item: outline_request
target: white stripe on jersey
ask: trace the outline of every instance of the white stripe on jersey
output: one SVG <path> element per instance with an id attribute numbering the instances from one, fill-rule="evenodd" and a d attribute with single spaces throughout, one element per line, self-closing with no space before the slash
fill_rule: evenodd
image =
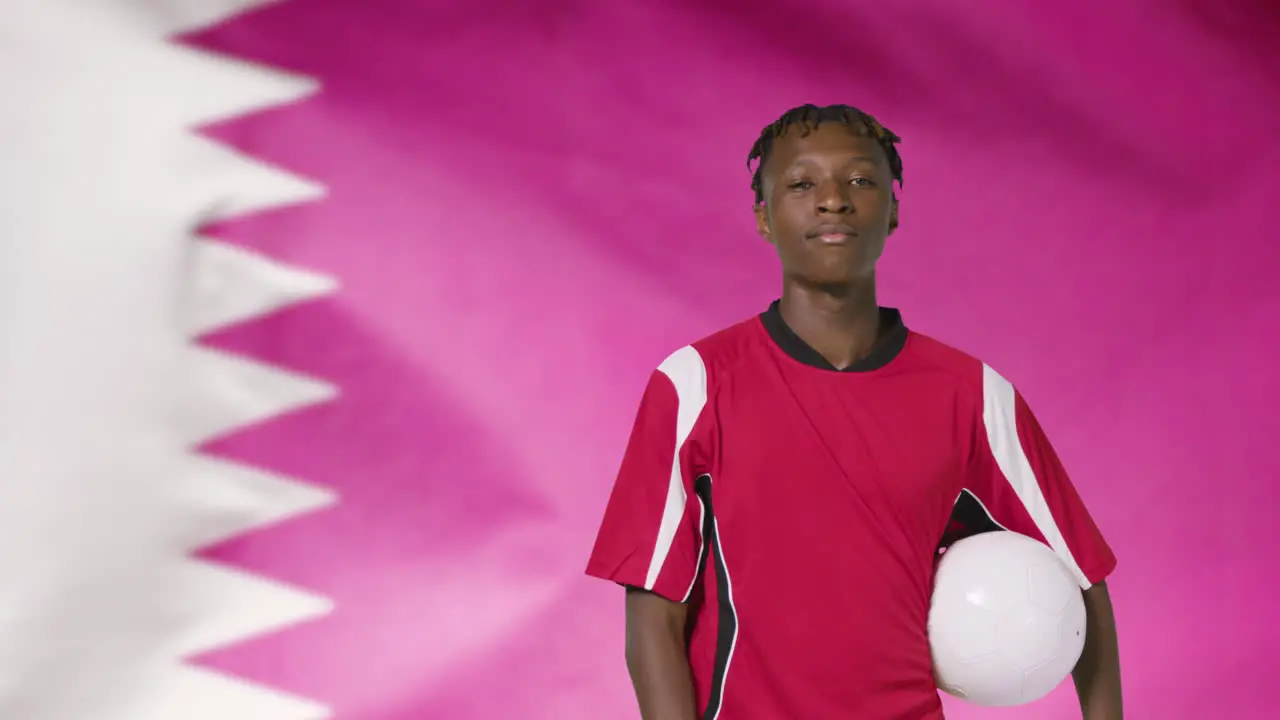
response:
<path id="1" fill-rule="evenodd" d="M 1016 391 L 1012 384 L 984 363 L 983 370 L 983 419 L 992 453 L 998 466 L 1049 545 L 1066 565 L 1083 589 L 1088 589 L 1091 584 L 1069 549 L 1048 505 L 1034 471 L 1019 439 L 1016 422 Z"/>
<path id="2" fill-rule="evenodd" d="M 652 590 L 669 553 L 680 522 L 685 511 L 687 497 L 680 464 L 681 451 L 706 403 L 707 397 L 707 376 L 705 364 L 696 349 L 686 345 L 670 355 L 657 369 L 670 379 L 677 393 L 678 403 L 674 456 L 666 501 L 645 582 L 645 589 Z"/>

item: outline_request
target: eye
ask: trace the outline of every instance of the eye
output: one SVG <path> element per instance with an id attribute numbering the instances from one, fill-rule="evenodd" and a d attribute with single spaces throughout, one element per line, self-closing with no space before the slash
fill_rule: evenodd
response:
<path id="1" fill-rule="evenodd" d="M 855 177 L 850 180 L 850 184 L 856 187 L 873 187 L 876 185 L 875 181 L 867 177 Z"/>
<path id="2" fill-rule="evenodd" d="M 793 190 L 805 190 L 810 188 L 814 185 L 810 181 L 804 180 L 790 182 L 787 187 Z"/>

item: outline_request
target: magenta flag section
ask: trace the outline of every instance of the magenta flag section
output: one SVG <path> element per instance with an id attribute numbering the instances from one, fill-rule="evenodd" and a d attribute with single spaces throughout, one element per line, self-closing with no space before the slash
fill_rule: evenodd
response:
<path id="1" fill-rule="evenodd" d="M 303 478 L 338 492 L 337 506 L 205 549 L 206 557 L 325 594 L 337 604 L 328 617 L 198 657 L 197 663 L 327 703 L 342 720 L 632 718 L 635 708 L 622 659 L 621 592 L 581 576 L 639 394 L 650 371 L 674 348 L 764 308 L 778 288 L 776 261 L 753 230 L 746 153 L 762 127 L 794 104 L 853 103 L 905 137 L 901 231 L 891 238 L 881 276 L 883 302 L 903 308 L 908 324 L 986 359 L 1028 396 L 1121 562 L 1114 578 L 1129 713 L 1138 718 L 1270 717 L 1278 628 L 1267 594 L 1276 583 L 1274 522 L 1277 268 L 1272 212 L 1277 192 L 1277 11 L 1262 3 L 1082 3 L 1037 7 L 996 3 L 742 2 L 472 2 L 285 0 L 181 41 L 317 79 L 323 90 L 304 101 L 204 128 L 206 135 L 328 187 L 324 200 L 235 218 L 209 229 L 213 238 L 339 278 L 337 294 L 207 335 L 203 343 L 331 381 L 342 397 L 209 442 L 205 452 Z M 1036 718 L 1078 718 L 1069 682 L 1036 708 Z M 948 701 L 949 718 L 1018 717 L 1027 710 L 987 711 Z"/>

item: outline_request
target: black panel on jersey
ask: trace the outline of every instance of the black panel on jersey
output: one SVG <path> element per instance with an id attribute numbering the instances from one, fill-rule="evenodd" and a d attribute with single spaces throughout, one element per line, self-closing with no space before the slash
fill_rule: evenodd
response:
<path id="1" fill-rule="evenodd" d="M 840 370 L 793 332 L 780 315 L 779 301 L 774 301 L 765 312 L 759 316 L 766 330 L 777 345 L 789 356 L 801 363 L 822 369 L 840 372 L 864 372 L 876 370 L 885 366 L 899 354 L 906 344 L 908 331 L 898 310 L 891 308 L 880 308 L 882 326 L 886 328 L 885 334 L 868 355 L 856 361 L 848 367 Z"/>
<path id="2" fill-rule="evenodd" d="M 703 720 L 717 720 L 723 703 L 723 690 L 729 662 L 737 634 L 737 614 L 732 602 L 732 588 L 721 550 L 712 499 L 712 477 L 705 474 L 695 479 L 695 491 L 702 501 L 705 511 L 703 523 L 703 541 L 710 552 L 705 554 L 712 556 L 712 565 L 716 574 L 717 592 L 719 598 L 718 609 L 718 626 L 715 658 L 708 702 L 702 713 Z"/>
<path id="3" fill-rule="evenodd" d="M 988 532 L 1005 530 L 991 516 L 987 510 L 971 491 L 964 489 L 960 494 L 955 504 L 947 527 L 937 549 L 943 550 L 961 539 Z"/>

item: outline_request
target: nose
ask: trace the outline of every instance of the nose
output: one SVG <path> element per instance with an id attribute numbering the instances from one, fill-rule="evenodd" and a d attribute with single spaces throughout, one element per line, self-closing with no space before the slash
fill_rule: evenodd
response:
<path id="1" fill-rule="evenodd" d="M 853 208 L 847 188 L 844 183 L 836 182 L 824 183 L 818 196 L 817 211 L 822 214 L 836 214 L 841 215 L 850 213 Z"/>

